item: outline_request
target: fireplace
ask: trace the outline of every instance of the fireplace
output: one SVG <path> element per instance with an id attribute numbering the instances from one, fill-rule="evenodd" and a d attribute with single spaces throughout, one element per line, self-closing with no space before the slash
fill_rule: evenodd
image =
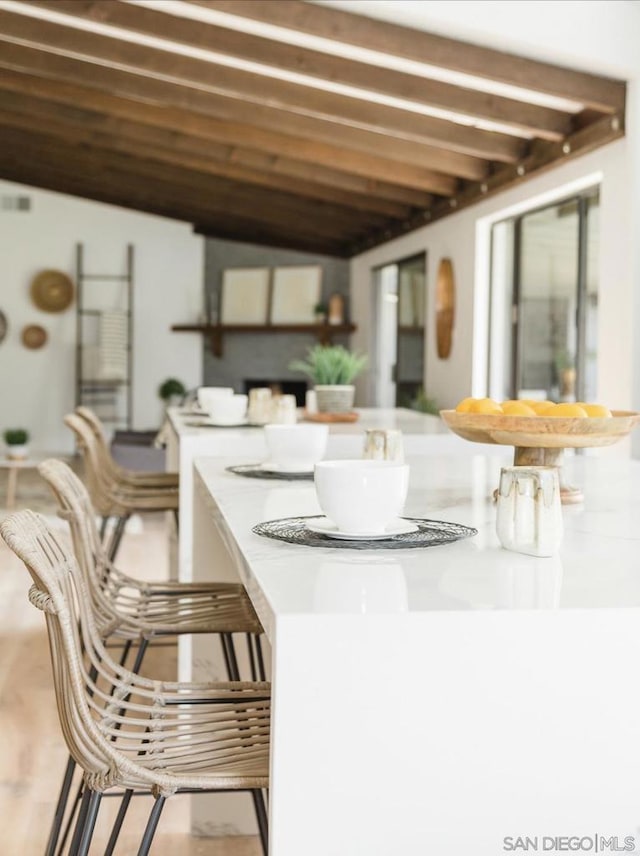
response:
<path id="1" fill-rule="evenodd" d="M 291 394 L 296 396 L 297 407 L 305 407 L 305 397 L 307 389 L 307 383 L 304 381 L 293 380 L 255 379 L 244 379 L 244 392 L 247 393 L 252 389 L 258 387 L 267 387 L 271 389 L 273 394 Z"/>

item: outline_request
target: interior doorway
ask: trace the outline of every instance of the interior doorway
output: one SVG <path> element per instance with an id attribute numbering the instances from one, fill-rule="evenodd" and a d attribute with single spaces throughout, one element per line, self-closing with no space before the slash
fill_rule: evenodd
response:
<path id="1" fill-rule="evenodd" d="M 374 406 L 379 407 L 409 406 L 424 385 L 425 357 L 426 279 L 426 254 L 422 253 L 375 269 L 373 273 L 374 285 L 373 293 L 374 297 L 375 341 L 372 369 Z"/>

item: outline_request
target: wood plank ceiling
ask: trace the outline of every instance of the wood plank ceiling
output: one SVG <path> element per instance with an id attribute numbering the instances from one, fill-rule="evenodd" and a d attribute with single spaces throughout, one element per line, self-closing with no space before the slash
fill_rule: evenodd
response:
<path id="1" fill-rule="evenodd" d="M 625 83 L 563 68 L 297 0 L 0 0 L 0 178 L 188 221 L 204 234 L 346 257 L 442 217 L 552 165 L 624 134 Z"/>

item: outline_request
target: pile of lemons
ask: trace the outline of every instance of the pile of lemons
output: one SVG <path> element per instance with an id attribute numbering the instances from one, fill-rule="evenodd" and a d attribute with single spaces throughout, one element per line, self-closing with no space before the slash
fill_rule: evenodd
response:
<path id="1" fill-rule="evenodd" d="M 551 401 L 517 400 L 508 400 L 500 403 L 490 398 L 475 398 L 467 397 L 458 403 L 455 409 L 457 413 L 473 413 L 489 415 L 501 415 L 534 417 L 535 416 L 573 418 L 605 418 L 612 417 L 611 411 L 603 405 L 582 402 L 572 403 L 555 403 Z"/>

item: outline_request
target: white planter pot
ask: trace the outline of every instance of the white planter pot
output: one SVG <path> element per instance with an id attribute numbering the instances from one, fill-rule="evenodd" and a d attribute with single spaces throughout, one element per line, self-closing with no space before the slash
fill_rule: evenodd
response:
<path id="1" fill-rule="evenodd" d="M 28 445 L 24 444 L 20 445 L 15 444 L 13 445 L 7 445 L 6 458 L 13 460 L 19 460 L 26 459 L 29 454 L 29 449 Z"/>
<path id="2" fill-rule="evenodd" d="M 343 413 L 351 411 L 353 407 L 355 395 L 355 385 L 315 385 L 318 412 L 325 413 Z"/>

